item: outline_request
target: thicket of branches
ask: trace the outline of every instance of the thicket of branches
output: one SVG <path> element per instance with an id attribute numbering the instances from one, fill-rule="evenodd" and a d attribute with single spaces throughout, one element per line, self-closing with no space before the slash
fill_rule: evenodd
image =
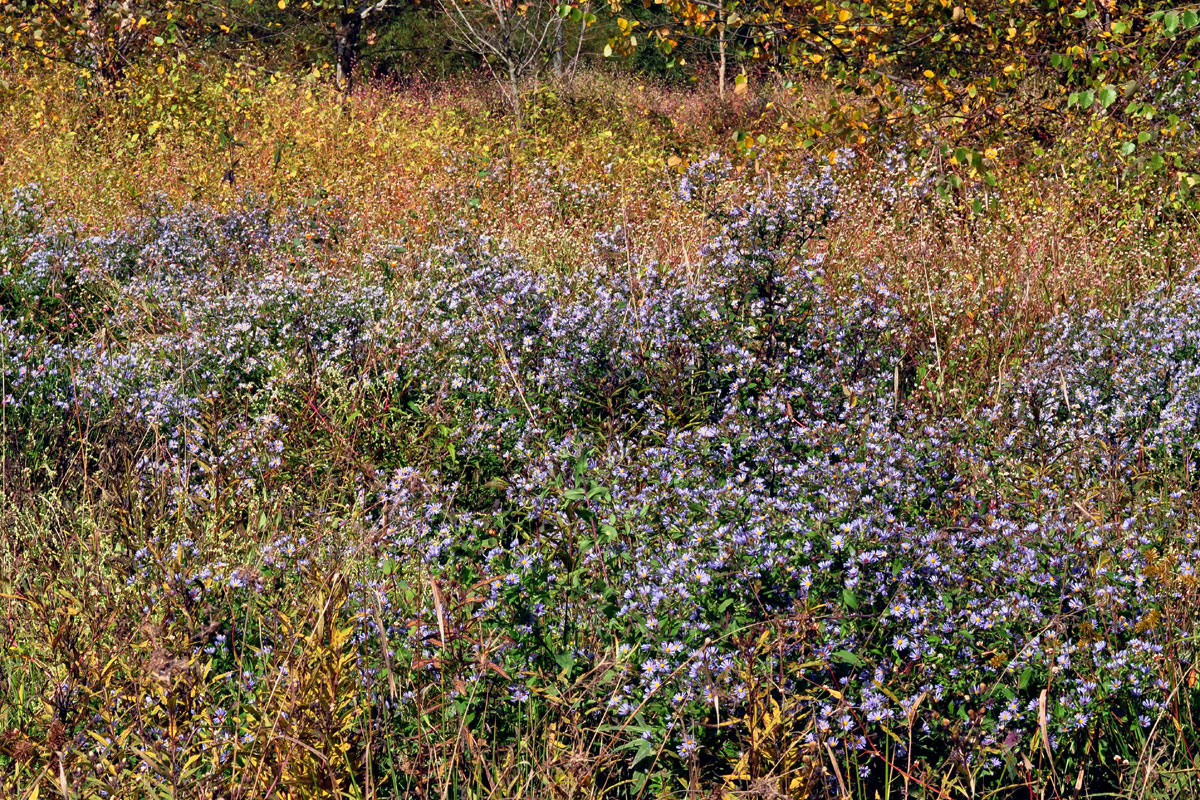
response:
<path id="1" fill-rule="evenodd" d="M 1043 139 L 1065 122 L 1102 119 L 1124 156 L 1151 170 L 1174 169 L 1192 179 L 1195 168 L 1181 152 L 1164 143 L 1194 106 L 1195 60 L 1200 38 L 1200 8 L 1159 0 L 1126 3 L 1097 0 L 645 0 L 641 2 L 558 0 L 247 0 L 5 0 L 0 9 L 0 52 L 21 68 L 65 68 L 75 71 L 83 84 L 104 91 L 116 91 L 131 64 L 167 53 L 178 61 L 216 56 L 251 61 L 285 71 L 327 64 L 340 88 L 350 91 L 355 75 L 480 70 L 498 80 L 519 116 L 525 89 L 540 77 L 571 77 L 582 61 L 613 61 L 709 83 L 722 95 L 739 92 L 766 73 L 833 82 L 859 99 L 837 107 L 818 134 L 853 138 L 906 123 L 961 132 L 953 157 L 982 173 L 986 138 L 1017 129 Z"/>

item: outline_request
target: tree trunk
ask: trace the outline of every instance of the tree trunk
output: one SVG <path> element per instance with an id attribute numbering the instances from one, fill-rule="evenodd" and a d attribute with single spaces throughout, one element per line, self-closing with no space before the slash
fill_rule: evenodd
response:
<path id="1" fill-rule="evenodd" d="M 726 38 L 725 11 L 724 2 L 719 6 L 718 13 L 718 37 L 719 59 L 718 73 L 719 97 L 723 100 L 725 97 L 726 73 Z"/>
<path id="2" fill-rule="evenodd" d="M 358 41 L 362 23 L 361 15 L 351 12 L 343 14 L 335 29 L 336 67 L 336 83 L 338 90 L 348 95 L 352 87 L 352 76 L 354 65 L 357 59 Z"/>
<path id="3" fill-rule="evenodd" d="M 564 21 L 560 16 L 555 23 L 555 37 L 553 59 L 553 67 L 556 78 L 561 79 L 564 74 L 564 68 L 563 64 L 565 43 L 564 42 Z"/>
<path id="4" fill-rule="evenodd" d="M 587 15 L 589 12 L 589 4 L 585 2 L 580 7 L 582 16 L 579 28 L 579 34 L 571 60 L 569 69 L 572 80 L 577 72 L 587 28 Z"/>
<path id="5" fill-rule="evenodd" d="M 517 71 L 515 63 L 510 57 L 506 64 L 509 80 L 512 106 L 518 127 L 523 122 L 523 108 L 520 87 L 520 77 Z"/>
<path id="6" fill-rule="evenodd" d="M 105 0 L 87 0 L 84 6 L 84 12 L 88 47 L 96 75 L 105 88 L 112 88 L 120 77 L 121 65 L 115 57 L 110 44 L 105 22 Z"/>

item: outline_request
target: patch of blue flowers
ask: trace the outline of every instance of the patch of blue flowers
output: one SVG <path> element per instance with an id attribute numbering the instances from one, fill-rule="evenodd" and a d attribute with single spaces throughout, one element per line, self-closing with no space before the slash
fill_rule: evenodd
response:
<path id="1" fill-rule="evenodd" d="M 130 585 L 143 585 L 149 614 L 159 593 L 231 593 L 269 604 L 272 580 L 302 580 L 318 547 L 333 548 L 352 576 L 361 690 L 394 715 L 436 691 L 470 706 L 475 721 L 501 739 L 529 703 L 548 702 L 645 755 L 719 771 L 736 755 L 741 728 L 729 725 L 772 699 L 788 708 L 804 741 L 857 766 L 867 786 L 895 764 L 953 759 L 1000 784 L 1042 735 L 1049 752 L 1081 753 L 1115 730 L 1149 731 L 1180 696 L 1179 678 L 1193 661 L 1188 618 L 1170 613 L 1196 597 L 1197 527 L 1192 499 L 1200 441 L 1200 284 L 1192 274 L 1114 313 L 1068 312 L 1047 326 L 971 418 L 948 418 L 909 395 L 914 325 L 889 287 L 886 264 L 833 287 L 814 241 L 838 212 L 837 168 L 816 166 L 787 184 L 745 186 L 737 203 L 713 200 L 729 167 L 706 160 L 685 176 L 678 200 L 712 215 L 718 229 L 695 268 L 636 261 L 619 231 L 594 241 L 592 267 L 566 275 L 534 271 L 503 241 L 456 236 L 384 277 L 377 265 L 395 256 L 386 243 L 368 246 L 356 270 L 330 264 L 346 222 L 328 208 L 279 210 L 254 199 L 234 211 L 159 206 L 109 234 L 87 234 L 44 209 L 33 188 L 16 193 L 0 214 L 0 349 L 6 436 L 32 477 L 68 481 L 88 470 L 126 471 L 122 492 L 185 514 L 262 497 L 297 505 L 342 535 L 330 542 L 279 532 L 239 555 L 193 541 L 168 547 L 157 528 L 132 564 Z M 320 479 L 347 498 L 361 524 L 350 537 L 327 496 L 310 489 L 314 449 L 353 451 Z M 384 689 L 398 664 L 408 688 L 398 696 Z"/>

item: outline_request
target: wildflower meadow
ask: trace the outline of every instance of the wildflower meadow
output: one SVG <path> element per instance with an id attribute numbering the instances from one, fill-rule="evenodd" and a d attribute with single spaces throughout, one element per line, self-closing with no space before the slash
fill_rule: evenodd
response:
<path id="1" fill-rule="evenodd" d="M 1188 798 L 1200 795 L 1200 493 L 1200 231 L 1190 177 L 1197 112 L 1186 44 L 1154 74 L 1153 100 L 1117 103 L 1104 76 L 1046 130 L 993 119 L 966 145 L 966 123 L 925 116 L 841 129 L 856 95 L 809 72 L 797 83 L 757 72 L 745 31 L 728 80 L 723 26 L 719 90 L 646 74 L 658 62 L 630 45 L 628 19 L 597 45 L 585 6 L 561 7 L 583 44 L 560 81 L 493 83 L 470 69 L 500 69 L 509 55 L 486 55 L 458 77 L 371 81 L 355 59 L 319 64 L 295 80 L 265 68 L 194 58 L 88 68 L 113 86 L 90 87 L 62 68 L 29 69 L 18 23 L 0 87 L 0 797 L 34 798 L 838 798 Z M 662 6 L 664 40 L 702 12 Z M 607 72 L 585 64 L 600 48 L 634 66 Z M 835 23 L 863 46 L 856 5 Z M 1174 29 L 1198 25 L 1184 9 Z"/>

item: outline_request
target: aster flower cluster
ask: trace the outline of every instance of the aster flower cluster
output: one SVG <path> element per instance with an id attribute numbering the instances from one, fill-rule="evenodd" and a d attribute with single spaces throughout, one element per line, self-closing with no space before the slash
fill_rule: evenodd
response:
<path id="1" fill-rule="evenodd" d="M 469 706 L 501 737 L 529 704 L 551 697 L 640 754 L 661 753 L 682 765 L 715 764 L 735 721 L 774 700 L 804 724 L 802 737 L 881 781 L 897 738 L 909 759 L 955 757 L 1000 779 L 1013 749 L 1035 740 L 1041 715 L 1051 752 L 1080 748 L 1110 725 L 1150 727 L 1176 690 L 1162 664 L 1191 657 L 1178 646 L 1186 624 L 1160 612 L 1195 591 L 1196 523 L 1178 487 L 1194 479 L 1200 436 L 1200 275 L 1154 290 L 1119 315 L 1064 314 L 1022 356 L 1021 369 L 969 418 L 935 414 L 908 396 L 898 377 L 910 364 L 911 325 L 882 268 L 833 287 L 814 243 L 838 212 L 838 166 L 815 167 L 784 185 L 753 185 L 733 204 L 714 199 L 732 170 L 713 159 L 686 174 L 677 198 L 711 212 L 716 230 L 695 271 L 637 259 L 620 229 L 595 241 L 593 267 L 564 276 L 533 269 L 506 242 L 455 233 L 423 258 L 398 265 L 386 243 L 368 250 L 358 270 L 331 261 L 342 223 L 336 207 L 279 211 L 253 199 L 232 212 L 160 206 L 112 233 L 91 236 L 43 211 L 32 191 L 16 195 L 0 214 L 0 335 L 6 436 L 32 469 L 41 458 L 59 475 L 124 466 L 133 477 L 118 490 L 184 514 L 286 500 L 342 537 L 326 541 L 282 531 L 239 555 L 214 542 L 153 533 L 131 561 L 129 583 L 149 617 L 167 596 L 200 607 L 215 595 L 268 604 L 279 585 L 309 580 L 316 559 L 338 558 L 351 575 L 355 691 L 392 715 L 438 691 Z M 239 668 L 238 691 L 252 692 L 278 641 L 256 640 Z M 190 649 L 219 659 L 233 643 L 212 636 Z M 232 749 L 220 696 L 206 719 Z M 341 518 L 315 484 L 348 498 Z M 386 690 L 396 665 L 406 671 L 404 692 Z M 314 452 L 343 454 L 319 476 Z M 545 178 L 571 195 L 569 179 L 549 170 Z M 1162 492 L 1135 492 L 1135 481 L 1152 481 Z"/>

